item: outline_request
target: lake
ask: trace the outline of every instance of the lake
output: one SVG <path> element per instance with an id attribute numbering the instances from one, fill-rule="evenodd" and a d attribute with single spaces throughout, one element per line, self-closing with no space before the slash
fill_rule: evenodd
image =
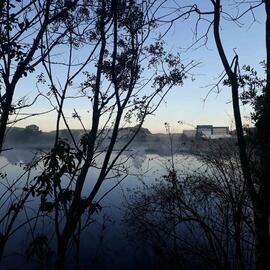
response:
<path id="1" fill-rule="evenodd" d="M 104 197 L 100 203 L 102 210 L 94 215 L 94 220 L 82 233 L 80 248 L 80 261 L 92 269 L 146 269 L 151 262 L 151 252 L 147 247 L 143 247 L 139 250 L 135 248 L 127 237 L 128 228 L 123 219 L 129 197 L 137 188 L 154 183 L 156 179 L 160 179 L 167 173 L 171 160 L 169 156 L 161 156 L 154 154 L 147 154 L 141 151 L 133 151 L 132 155 L 125 164 L 125 169 L 127 167 L 129 176 L 120 183 L 118 178 L 109 179 L 104 182 L 99 192 L 97 197 L 100 198 L 115 186 L 117 186 Z M 1 265 L 1 269 L 41 269 L 41 265 L 32 261 L 28 262 L 26 256 L 26 247 L 30 244 L 32 227 L 27 224 L 14 233 L 7 246 L 4 258 Z M 6 178 L 1 180 L 1 193 L 2 195 L 8 185 L 12 185 L 13 181 L 19 177 L 24 171 L 24 164 L 30 161 L 35 154 L 35 150 L 23 149 L 17 149 L 15 150 L 5 151 L 0 159 L 0 164 L 1 172 L 7 174 Z M 192 170 L 200 167 L 200 162 L 190 155 L 186 154 L 177 154 L 174 161 L 179 170 Z M 35 225 L 39 232 L 50 236 L 49 243 L 52 248 L 55 245 L 53 233 L 53 222 L 46 218 Z M 22 211 L 18 219 L 17 224 L 21 222 L 29 215 L 38 210 L 38 200 L 32 197 L 27 203 L 27 211 Z M 98 172 L 92 169 L 88 174 L 87 179 L 87 183 L 83 192 L 86 195 L 92 188 Z M 26 174 L 15 186 L 14 193 L 18 192 L 16 189 L 24 184 L 26 180 Z M 41 168 L 37 167 L 29 176 L 31 179 L 38 174 Z M 123 160 L 130 155 L 130 151 L 123 156 Z M 72 263 L 66 269 L 73 269 Z M 4 214 L 4 206 L 0 213 Z M 69 253 L 70 258 L 75 254 Z"/>

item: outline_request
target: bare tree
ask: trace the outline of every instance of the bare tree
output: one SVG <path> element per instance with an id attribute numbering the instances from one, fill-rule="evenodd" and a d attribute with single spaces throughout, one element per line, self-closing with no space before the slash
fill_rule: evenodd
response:
<path id="1" fill-rule="evenodd" d="M 169 265 L 170 269 L 216 269 L 252 269 L 254 264 L 254 237 L 253 222 L 251 216 L 251 207 L 243 177 L 238 152 L 234 141 L 226 140 L 208 141 L 209 148 L 189 158 L 189 163 L 198 162 L 198 168 L 185 170 L 175 156 L 175 162 L 170 161 L 164 176 L 157 182 L 137 190 L 127 198 L 128 209 L 126 219 L 131 237 L 140 247 L 142 241 L 147 244 L 153 249 L 158 264 Z M 154 269 L 160 269 L 154 265 Z"/>
<path id="2" fill-rule="evenodd" d="M 270 196 L 269 181 L 270 173 L 269 169 L 270 143 L 269 145 L 270 135 L 270 127 L 269 120 L 270 113 L 269 86 L 270 82 L 269 71 L 269 33 L 268 29 L 270 24 L 269 19 L 270 14 L 269 9 L 269 1 L 261 1 L 265 5 L 266 15 L 266 53 L 267 57 L 266 62 L 266 72 L 267 76 L 266 81 L 266 86 L 262 97 L 263 99 L 261 111 L 261 115 L 256 123 L 258 140 L 256 145 L 257 149 L 256 155 L 258 155 L 260 164 L 259 166 L 261 171 L 257 181 L 252 178 L 252 165 L 249 161 L 247 155 L 247 148 L 244 136 L 239 103 L 239 92 L 238 94 L 239 84 L 238 55 L 235 56 L 231 65 L 224 51 L 219 32 L 220 22 L 221 5 L 220 1 L 212 1 L 214 8 L 214 35 L 218 51 L 222 62 L 230 83 L 232 92 L 233 107 L 240 155 L 241 163 L 244 176 L 249 192 L 250 197 L 253 205 L 254 213 L 253 211 L 256 234 L 256 269 L 267 269 L 270 267 L 269 258 L 269 203 L 269 194 Z"/>
<path id="3" fill-rule="evenodd" d="M 184 6 L 176 5 L 174 17 L 169 17 L 162 19 L 171 25 L 179 19 L 188 19 L 192 13 L 197 18 L 196 20 L 194 33 L 195 41 L 191 46 L 198 45 L 202 46 L 208 42 L 208 38 L 212 28 L 215 42 L 224 70 L 225 71 L 218 82 L 210 91 L 215 88 L 219 88 L 224 79 L 228 77 L 227 84 L 230 85 L 232 96 L 234 116 L 239 149 L 239 154 L 244 178 L 253 207 L 254 224 L 256 233 L 256 269 L 269 269 L 269 191 L 269 160 L 270 153 L 269 142 L 270 139 L 269 134 L 270 130 L 269 121 L 270 112 L 269 107 L 269 30 L 269 1 L 231 1 L 236 11 L 234 15 L 231 11 L 226 11 L 226 1 L 216 0 L 210 0 L 209 3 L 213 6 L 206 10 L 200 8 L 199 4 L 194 3 Z M 249 147 L 245 138 L 244 133 L 240 108 L 239 91 L 242 85 L 239 64 L 239 57 L 236 53 L 231 61 L 226 53 L 220 34 L 221 20 L 224 19 L 237 25 L 241 24 L 240 19 L 250 13 L 253 17 L 253 23 L 256 19 L 253 11 L 260 6 L 265 7 L 266 20 L 265 24 L 266 71 L 266 78 L 265 85 L 261 94 L 252 98 L 254 99 L 260 99 L 260 106 L 253 106 L 258 116 L 255 121 L 255 125 L 257 130 L 255 134 L 256 138 L 256 150 L 255 154 L 257 158 L 250 160 L 248 156 Z M 199 27 L 203 20 L 207 25 L 202 33 Z"/>

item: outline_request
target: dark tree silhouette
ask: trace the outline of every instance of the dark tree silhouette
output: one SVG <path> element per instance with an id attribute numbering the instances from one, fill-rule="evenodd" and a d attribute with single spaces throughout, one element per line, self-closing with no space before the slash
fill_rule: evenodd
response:
<path id="1" fill-rule="evenodd" d="M 208 140 L 208 149 L 201 152 L 194 152 L 193 156 L 186 157 L 190 164 L 198 164 L 194 169 L 188 168 L 184 170 L 176 155 L 167 162 L 164 176 L 154 183 L 135 190 L 127 199 L 128 210 L 125 218 L 131 241 L 140 247 L 147 245 L 153 250 L 156 264 L 160 266 L 153 265 L 153 269 L 161 269 L 165 266 L 174 269 L 252 269 L 254 261 L 254 229 L 247 189 L 244 181 L 237 147 L 234 140 L 224 140 Z"/>
<path id="2" fill-rule="evenodd" d="M 165 51 L 163 41 L 154 39 L 155 32 L 160 39 L 158 24 L 155 15 L 161 4 L 156 1 L 145 1 L 101 0 L 99 1 L 84 1 L 84 5 L 74 4 L 75 9 L 65 17 L 62 12 L 66 9 L 56 3 L 50 8 L 64 16 L 54 15 L 60 18 L 52 24 L 53 29 L 45 29 L 39 54 L 34 63 L 42 63 L 45 72 L 39 76 L 38 83 L 49 87 L 47 97 L 57 112 L 54 145 L 50 152 L 43 156 L 42 173 L 28 181 L 22 192 L 17 210 L 3 217 L 3 222 L 9 223 L 8 230 L 3 231 L 2 253 L 14 225 L 14 221 L 25 207 L 27 200 L 34 197 L 40 201 L 37 214 L 54 220 L 54 237 L 57 247 L 55 269 L 64 269 L 67 250 L 73 245 L 79 247 L 81 232 L 91 221 L 94 214 L 102 209 L 101 200 L 127 177 L 128 171 L 124 164 L 131 156 L 125 152 L 140 130 L 146 117 L 154 113 L 170 89 L 175 86 L 182 86 L 190 71 L 194 66 L 193 61 L 184 65 L 179 56 Z M 77 141 L 71 128 L 65 108 L 68 99 L 78 101 L 72 117 L 78 121 L 82 127 L 83 133 L 79 141 Z M 44 237 L 34 229 L 28 255 L 42 257 L 36 248 L 48 246 L 48 236 Z M 119 135 L 119 129 L 130 124 L 137 124 L 130 135 L 124 142 Z M 79 115 L 81 99 L 88 101 L 89 115 L 86 121 Z M 107 191 L 102 194 L 101 189 L 105 181 L 113 178 L 119 180 Z M 63 122 L 71 139 L 70 144 L 61 136 L 60 127 Z M 62 47 L 66 49 L 67 61 L 54 57 Z M 51 34 L 60 32 L 57 43 L 53 45 Z M 84 51 L 84 55 L 78 60 L 80 50 Z M 63 72 L 59 78 L 59 66 Z M 75 14 L 80 15 L 75 21 Z M 45 12 L 42 7 L 41 14 Z M 89 176 L 93 174 L 90 182 Z"/>
<path id="3" fill-rule="evenodd" d="M 0 50 L 0 81 L 1 85 L 0 102 L 0 154 L 3 149 L 4 138 L 10 114 L 14 114 L 21 104 L 12 104 L 15 91 L 19 82 L 25 77 L 32 73 L 54 47 L 61 42 L 67 33 L 77 26 L 76 24 L 67 26 L 67 20 L 73 16 L 72 11 L 74 11 L 80 0 L 68 1 L 56 1 L 50 0 L 38 1 L 34 0 L 8 1 L 1 1 L 0 8 L 0 37 L 1 41 Z M 42 53 L 39 51 L 44 47 L 45 36 L 50 38 L 47 41 L 47 49 Z M 59 29 L 56 33 L 55 29 Z"/>
<path id="4" fill-rule="evenodd" d="M 234 16 L 231 11 L 227 11 L 224 7 L 227 3 L 221 0 L 211 0 L 208 2 L 212 5 L 213 9 L 205 10 L 201 9 L 199 4 L 191 3 L 186 6 L 178 5 L 175 9 L 177 14 L 173 18 L 168 17 L 163 20 L 172 24 L 180 19 L 188 19 L 192 13 L 197 18 L 194 31 L 195 41 L 191 46 L 200 45 L 204 45 L 208 42 L 208 38 L 212 29 L 213 35 L 218 53 L 225 72 L 215 86 L 219 89 L 221 82 L 227 77 L 226 83 L 230 85 L 232 96 L 234 117 L 239 150 L 239 156 L 245 181 L 252 204 L 253 208 L 253 213 L 256 235 L 256 269 L 270 269 L 269 250 L 269 202 L 270 190 L 269 186 L 270 172 L 269 164 L 270 152 L 270 110 L 269 87 L 270 83 L 269 79 L 270 43 L 269 31 L 270 19 L 269 6 L 270 4 L 268 0 L 262 1 L 242 1 L 238 3 L 232 0 L 232 4 L 237 10 Z M 264 7 L 266 18 L 265 26 L 266 72 L 266 76 L 264 89 L 260 95 L 260 106 L 253 106 L 256 111 L 257 117 L 255 124 L 257 131 L 254 135 L 256 143 L 256 150 L 255 154 L 257 158 L 250 160 L 247 155 L 249 147 L 245 138 L 240 109 L 239 90 L 242 84 L 239 66 L 239 57 L 236 53 L 231 62 L 225 51 L 220 33 L 221 21 L 223 18 L 228 21 L 238 24 L 239 20 L 246 15 L 251 13 L 254 20 L 254 10 L 259 7 Z M 201 20 L 208 24 L 202 33 L 199 27 Z"/>

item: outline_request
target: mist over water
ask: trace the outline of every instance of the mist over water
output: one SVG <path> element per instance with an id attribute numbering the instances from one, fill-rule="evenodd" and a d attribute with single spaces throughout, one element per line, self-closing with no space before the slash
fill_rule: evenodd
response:
<path id="1" fill-rule="evenodd" d="M 102 209 L 93 215 L 93 219 L 90 225 L 82 231 L 80 247 L 80 258 L 81 262 L 91 266 L 91 269 L 130 269 L 146 268 L 151 262 L 151 250 L 144 246 L 140 251 L 133 245 L 127 237 L 128 229 L 123 221 L 123 217 L 127 209 L 127 201 L 132 193 L 137 189 L 144 186 L 153 184 L 157 179 L 161 179 L 168 171 L 170 164 L 172 158 L 168 155 L 164 155 L 164 150 L 159 146 L 162 156 L 157 154 L 148 154 L 143 147 L 138 144 L 138 148 L 133 147 L 134 151 L 127 151 L 120 160 L 119 162 L 127 160 L 124 165 L 128 173 L 128 177 L 121 181 L 119 177 L 115 177 L 111 178 L 112 174 L 108 176 L 98 194 L 97 200 L 110 191 L 100 202 Z M 3 260 L 1 269 L 40 269 L 40 265 L 32 261 L 27 262 L 27 248 L 31 239 L 31 226 L 25 225 L 11 238 L 8 244 L 5 258 Z M 3 179 L 0 192 L 4 193 L 7 185 L 11 185 L 15 179 L 24 173 L 24 166 L 32 160 L 37 159 L 42 155 L 42 152 L 38 152 L 33 148 L 18 148 L 3 152 L 3 156 L 0 157 L 0 166 L 3 172 L 7 172 L 7 178 Z M 181 154 L 174 157 L 174 161 L 179 170 L 191 170 L 200 166 L 200 162 L 190 155 L 186 154 Z M 43 218 L 36 225 L 41 234 L 51 235 L 49 245 L 53 248 L 55 244 L 53 233 L 54 220 Z M 22 223 L 26 215 L 31 216 L 34 212 L 38 210 L 39 201 L 35 198 L 31 198 L 27 203 L 28 212 L 22 213 L 18 219 L 17 224 Z M 87 178 L 86 184 L 83 193 L 87 194 L 94 184 L 97 176 L 98 169 L 90 169 Z M 41 163 L 32 170 L 30 175 L 25 176 L 15 185 L 18 187 L 23 186 L 27 178 L 31 180 L 40 173 L 43 165 Z M 73 249 L 70 250 L 68 258 L 74 258 Z M 67 269 L 73 269 L 73 266 L 67 262 Z M 6 208 L 4 207 L 0 210 L 3 214 Z M 103 156 L 98 157 L 102 160 Z"/>

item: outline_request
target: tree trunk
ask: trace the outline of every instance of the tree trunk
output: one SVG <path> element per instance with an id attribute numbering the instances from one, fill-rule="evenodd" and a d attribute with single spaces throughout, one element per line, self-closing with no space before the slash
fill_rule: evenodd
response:
<path id="1" fill-rule="evenodd" d="M 65 260 L 66 254 L 70 240 L 75 231 L 81 215 L 82 213 L 78 211 L 74 210 L 75 211 L 71 211 L 68 217 L 62 234 L 59 238 L 58 240 L 57 259 L 55 265 L 55 270 L 59 270 L 64 269 Z"/>
<path id="2" fill-rule="evenodd" d="M 6 91 L 6 97 L 4 101 L 3 102 L 2 111 L 0 121 L 0 155 L 3 149 L 4 142 L 6 129 L 7 127 L 8 120 L 11 107 L 13 95 L 14 90 L 13 87 L 9 86 Z"/>
<path id="3" fill-rule="evenodd" d="M 270 187 L 270 117 L 270 0 L 265 0 L 266 24 L 265 22 L 266 60 L 266 86 L 264 92 L 262 110 L 257 124 L 256 122 L 258 138 L 258 148 L 260 176 L 259 175 L 260 187 L 259 193 L 260 199 L 260 205 L 254 207 L 254 219 L 256 234 L 256 270 L 270 269 L 270 257 L 269 234 L 269 219 Z"/>
<path id="4" fill-rule="evenodd" d="M 256 236 L 255 243 L 256 255 L 255 253 L 256 261 L 256 270 L 268 270 L 270 269 L 269 256 L 270 256 L 269 249 L 269 230 L 268 215 L 267 211 L 268 207 L 267 205 L 264 207 L 260 207 L 260 209 L 257 208 L 259 207 L 254 207 L 254 219 Z"/>

